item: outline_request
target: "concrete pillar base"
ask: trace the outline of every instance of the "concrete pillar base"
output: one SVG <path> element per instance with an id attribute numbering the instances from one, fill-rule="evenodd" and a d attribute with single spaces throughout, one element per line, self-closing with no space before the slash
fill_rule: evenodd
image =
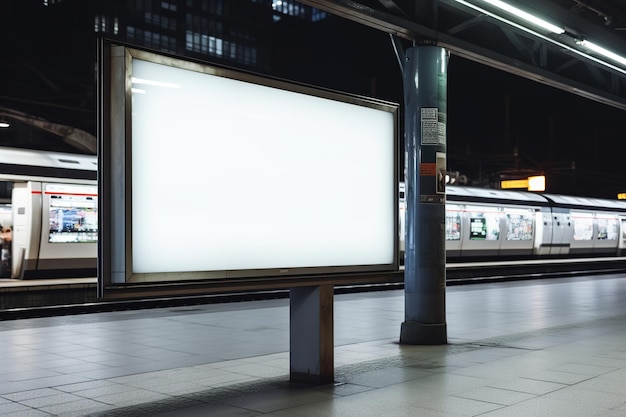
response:
<path id="1" fill-rule="evenodd" d="M 446 323 L 436 324 L 428 324 L 410 321 L 404 321 L 401 326 L 400 344 L 417 345 L 440 345 L 447 344 L 447 327 Z"/>

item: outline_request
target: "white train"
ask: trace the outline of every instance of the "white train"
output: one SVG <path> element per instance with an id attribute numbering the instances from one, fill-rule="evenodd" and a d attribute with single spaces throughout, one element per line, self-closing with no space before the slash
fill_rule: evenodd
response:
<path id="1" fill-rule="evenodd" d="M 97 209 L 97 158 L 91 155 L 69 154 L 0 147 L 0 182 L 3 195 L 0 195 L 0 226 L 11 233 L 2 233 L 2 262 L 0 266 L 0 274 L 4 277 L 27 279 L 36 278 L 96 276 L 97 262 Z"/>
<path id="2" fill-rule="evenodd" d="M 529 259 L 534 258 L 563 257 L 626 256 L 626 201 L 591 198 L 467 187 L 447 186 L 446 191 L 446 207 L 445 224 L 446 256 L 449 261 Z M 400 184 L 400 249 L 404 252 L 405 216 L 404 184 Z"/>
<path id="3" fill-rule="evenodd" d="M 98 206 L 97 183 L 97 158 L 91 155 L 69 154 L 0 147 L 0 224 L 2 230 L 11 229 L 12 239 L 2 242 L 3 252 L 0 272 L 3 276 L 23 279 L 61 277 L 95 277 L 97 272 Z M 446 192 L 446 212 L 445 227 L 447 260 L 452 261 L 522 259 L 556 257 L 626 256 L 626 201 L 610 200 L 465 187 L 448 186 Z M 404 251 L 405 217 L 404 184 L 400 184 L 400 249 Z"/>

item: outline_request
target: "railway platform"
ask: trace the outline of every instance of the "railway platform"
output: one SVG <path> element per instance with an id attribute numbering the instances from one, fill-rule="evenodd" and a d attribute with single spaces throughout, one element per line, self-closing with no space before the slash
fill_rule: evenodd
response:
<path id="1" fill-rule="evenodd" d="M 316 417 L 327 416 L 508 416 L 626 416 L 626 273 L 581 277 L 450 286 L 446 293 L 448 344 L 433 346 L 410 346 L 397 344 L 404 311 L 404 291 L 397 290 L 336 295 L 335 300 L 335 382 L 324 386 L 289 383 L 289 301 L 282 299 L 94 313 L 0 321 L 0 416 L 157 416 L 221 416 Z"/>
<path id="2" fill-rule="evenodd" d="M 573 276 L 583 276 L 595 274 L 620 273 L 626 271 L 626 257 L 593 257 L 515 260 L 495 261 L 449 262 L 446 266 L 446 278 L 448 286 L 463 285 L 470 283 L 504 281 Z M 85 277 L 83 278 L 17 279 L 0 278 L 0 315 L 15 317 L 26 317 L 40 314 L 49 314 L 50 310 L 54 311 L 67 309 L 80 310 L 81 306 L 91 304 L 90 311 L 98 310 L 97 305 L 103 310 L 109 310 L 116 307 L 108 305 L 97 298 L 97 277 Z M 202 301 L 198 296 L 196 300 L 185 300 L 183 296 L 176 300 L 172 299 L 170 304 L 184 304 L 211 303 L 217 298 L 223 301 L 231 297 L 225 294 L 219 297 L 211 296 Z M 371 284 L 359 286 L 335 286 L 336 293 L 370 290 Z M 395 283 L 386 283 L 381 286 L 393 286 L 397 289 L 401 289 L 403 284 L 401 278 Z M 248 298 L 263 298 L 263 295 Z M 405 268 L 401 264 L 400 271 Z M 148 304 L 145 299 L 142 304 Z"/>

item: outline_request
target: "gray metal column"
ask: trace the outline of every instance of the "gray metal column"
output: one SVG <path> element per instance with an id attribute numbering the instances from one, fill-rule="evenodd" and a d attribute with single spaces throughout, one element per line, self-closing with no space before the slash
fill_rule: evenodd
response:
<path id="1" fill-rule="evenodd" d="M 334 289 L 332 285 L 324 285 L 313 287 L 295 287 L 290 289 L 290 380 L 294 382 L 301 382 L 321 384 L 333 382 L 334 378 L 334 345 L 333 310 Z"/>
<path id="2" fill-rule="evenodd" d="M 431 44 L 411 48 L 406 51 L 406 60 L 403 71 L 405 108 L 406 176 L 405 180 L 406 216 L 405 257 L 405 319 L 401 327 L 400 344 L 447 344 L 445 304 L 446 271 L 445 266 L 445 193 L 446 158 L 446 107 L 448 50 Z"/>

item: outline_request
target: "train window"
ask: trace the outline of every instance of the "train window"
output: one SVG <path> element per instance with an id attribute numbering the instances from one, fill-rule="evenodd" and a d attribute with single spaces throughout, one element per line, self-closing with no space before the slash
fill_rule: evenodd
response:
<path id="1" fill-rule="evenodd" d="M 598 216 L 597 219 L 598 230 L 597 237 L 598 240 L 617 240 L 619 231 L 619 225 L 617 217 L 603 216 Z"/>
<path id="2" fill-rule="evenodd" d="M 446 204 L 445 233 L 445 240 L 461 240 L 461 219 L 460 214 L 461 210 L 460 206 L 452 204 Z"/>
<path id="3" fill-rule="evenodd" d="M 517 240 L 525 241 L 528 240 L 532 240 L 533 232 L 533 217 L 532 210 L 521 210 L 505 209 L 506 217 L 506 240 L 510 241 Z"/>
<path id="4" fill-rule="evenodd" d="M 592 240 L 593 234 L 593 216 L 591 213 L 575 212 L 572 213 L 572 218 L 574 226 L 574 231 L 573 240 Z"/>
<path id="5" fill-rule="evenodd" d="M 55 185 L 47 184 L 45 196 L 49 197 L 49 235 L 48 239 L 50 243 L 92 243 L 97 242 L 98 229 L 97 198 L 95 187 L 72 187 L 64 185 Z"/>
<path id="6" fill-rule="evenodd" d="M 12 223 L 12 208 L 11 204 L 4 204 L 0 203 L 0 226 L 7 225 L 11 225 Z"/>
<path id="7" fill-rule="evenodd" d="M 470 240 L 498 240 L 500 233 L 500 223 L 501 213 L 500 209 L 493 207 L 468 207 L 468 211 L 470 214 Z"/>

